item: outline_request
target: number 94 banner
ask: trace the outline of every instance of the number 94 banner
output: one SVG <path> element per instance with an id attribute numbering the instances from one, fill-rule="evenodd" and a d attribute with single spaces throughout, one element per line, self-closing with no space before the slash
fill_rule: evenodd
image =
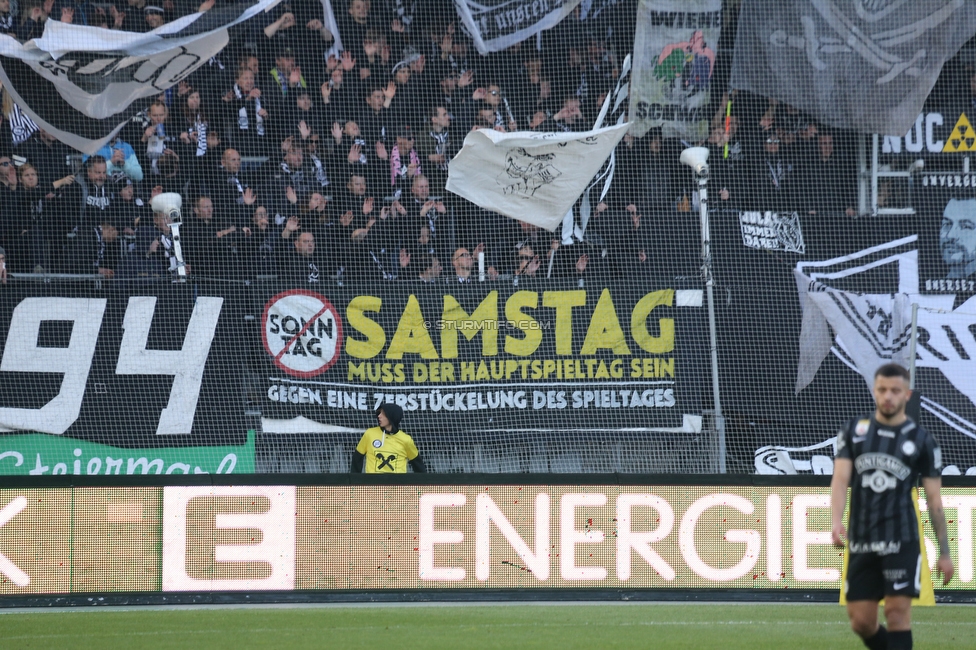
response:
<path id="1" fill-rule="evenodd" d="M 5 288 L 0 301 L 0 331 L 5 332 L 0 363 L 0 431 L 51 434 L 119 447 L 151 447 L 242 444 L 245 440 L 241 389 L 230 381 L 236 357 L 232 348 L 232 305 L 238 301 L 225 289 L 210 292 L 205 285 L 119 287 L 100 291 L 89 286 L 11 285 Z"/>

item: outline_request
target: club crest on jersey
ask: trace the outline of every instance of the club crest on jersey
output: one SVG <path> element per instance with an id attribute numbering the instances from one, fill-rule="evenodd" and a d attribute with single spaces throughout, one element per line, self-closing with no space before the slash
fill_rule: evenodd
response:
<path id="1" fill-rule="evenodd" d="M 383 444 L 381 440 L 374 440 L 372 444 L 374 447 L 375 448 L 380 448 L 382 445 Z"/>
<path id="2" fill-rule="evenodd" d="M 855 428 L 855 435 L 860 436 L 864 436 L 868 431 L 870 425 L 870 421 L 865 419 L 858 422 Z"/>
<path id="3" fill-rule="evenodd" d="M 862 487 L 868 487 L 877 493 L 881 493 L 893 489 L 897 488 L 897 479 L 886 472 L 882 470 L 877 470 L 870 474 L 865 474 L 862 478 Z"/>
<path id="4" fill-rule="evenodd" d="M 916 445 L 912 441 L 908 440 L 903 443 L 902 448 L 903 455 L 910 456 L 914 455 L 917 449 Z"/>

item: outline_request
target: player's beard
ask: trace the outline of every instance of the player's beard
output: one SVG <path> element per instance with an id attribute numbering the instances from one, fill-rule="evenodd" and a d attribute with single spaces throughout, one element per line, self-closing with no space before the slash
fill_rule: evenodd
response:
<path id="1" fill-rule="evenodd" d="M 898 416 L 899 416 L 905 412 L 906 404 L 907 403 L 904 402 L 893 405 L 883 404 L 878 404 L 878 411 L 887 419 L 893 419 Z"/>

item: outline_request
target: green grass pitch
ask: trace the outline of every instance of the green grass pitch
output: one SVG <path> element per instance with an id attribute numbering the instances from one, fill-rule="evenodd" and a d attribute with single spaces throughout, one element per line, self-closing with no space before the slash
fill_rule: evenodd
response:
<path id="1" fill-rule="evenodd" d="M 805 604 L 520 604 L 313 606 L 176 607 L 135 609 L 87 608 L 21 612 L 0 610 L 0 643 L 5 648 L 195 648 L 239 650 L 243 648 L 394 648 L 398 650 L 450 648 L 557 648 L 561 650 L 613 648 L 704 648 L 741 649 L 864 648 L 848 628 L 845 611 L 840 605 Z M 940 606 L 913 609 L 915 646 L 921 648 L 976 648 L 976 606 Z"/>

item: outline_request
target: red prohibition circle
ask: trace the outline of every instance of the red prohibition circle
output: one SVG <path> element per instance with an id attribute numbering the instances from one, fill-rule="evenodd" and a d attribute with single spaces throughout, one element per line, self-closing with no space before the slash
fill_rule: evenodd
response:
<path id="1" fill-rule="evenodd" d="M 342 321 L 338 311 L 327 298 L 318 293 L 301 289 L 290 289 L 282 292 L 269 299 L 264 308 L 261 322 L 262 332 L 262 342 L 265 350 L 270 355 L 275 366 L 291 376 L 307 379 L 316 376 L 325 372 L 335 364 L 341 353 L 343 338 Z M 321 302 L 323 306 L 319 313 L 309 320 L 305 327 L 295 335 L 293 341 L 301 337 L 307 327 L 313 323 L 324 313 L 331 311 L 336 328 L 336 339 L 335 352 L 332 358 L 321 367 L 313 371 L 301 371 L 288 367 L 281 359 L 281 355 L 290 347 L 291 341 L 277 354 L 272 351 L 268 341 L 267 330 L 267 324 L 271 308 L 280 301 L 290 296 L 296 295 L 305 296 Z"/>

